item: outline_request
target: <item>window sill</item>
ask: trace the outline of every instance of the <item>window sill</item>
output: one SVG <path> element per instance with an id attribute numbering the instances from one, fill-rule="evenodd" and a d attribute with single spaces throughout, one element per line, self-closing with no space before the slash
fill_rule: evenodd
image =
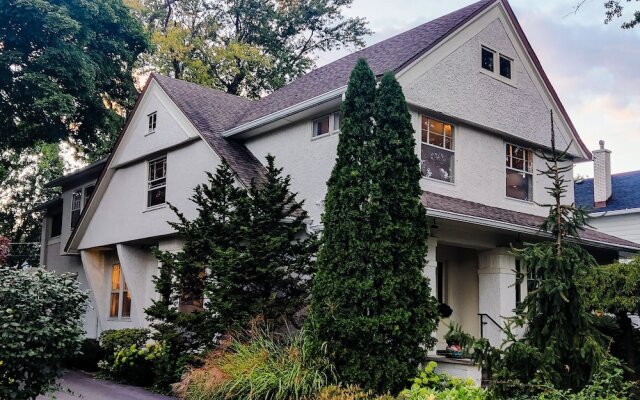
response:
<path id="1" fill-rule="evenodd" d="M 324 139 L 332 137 L 336 135 L 341 132 L 338 130 L 336 131 L 330 132 L 317 136 L 312 136 L 311 141 L 321 140 Z"/>
<path id="2" fill-rule="evenodd" d="M 497 80 L 514 88 L 517 88 L 516 84 L 514 83 L 513 79 L 509 79 L 502 76 L 494 72 L 489 71 L 482 68 L 481 68 L 479 72 L 485 75 Z"/>
<path id="3" fill-rule="evenodd" d="M 152 135 L 156 133 L 156 131 L 151 131 L 153 132 L 149 132 L 144 135 L 144 137 L 146 137 Z"/>
<path id="4" fill-rule="evenodd" d="M 61 236 L 56 236 L 48 239 L 47 243 L 48 245 L 53 244 L 57 244 L 61 242 Z"/>
<path id="5" fill-rule="evenodd" d="M 166 203 L 158 205 L 149 207 L 142 211 L 144 213 L 150 212 L 161 209 L 167 208 L 167 203 Z"/>
<path id="6" fill-rule="evenodd" d="M 505 196 L 505 199 L 512 201 L 513 201 L 525 204 L 533 205 L 535 204 L 534 201 L 528 200 L 524 200 L 511 197 L 507 196 Z"/>
<path id="7" fill-rule="evenodd" d="M 446 181 L 428 177 L 423 175 L 422 177 L 421 175 L 421 180 L 424 180 L 429 182 L 433 182 L 440 183 L 448 185 L 455 186 L 455 180 L 452 182 Z"/>
<path id="8" fill-rule="evenodd" d="M 112 322 L 130 322 L 133 320 L 129 317 L 118 318 L 116 317 L 110 317 L 106 320 Z"/>

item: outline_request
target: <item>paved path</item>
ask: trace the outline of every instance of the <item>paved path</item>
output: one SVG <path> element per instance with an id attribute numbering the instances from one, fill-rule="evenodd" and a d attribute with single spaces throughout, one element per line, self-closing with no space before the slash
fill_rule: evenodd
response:
<path id="1" fill-rule="evenodd" d="M 152 393 L 144 389 L 133 386 L 117 384 L 107 381 L 96 379 L 89 375 L 78 371 L 69 371 L 59 381 L 63 390 L 43 396 L 37 397 L 37 400 L 47 400 L 51 399 L 62 400 L 76 400 L 80 399 L 93 400 L 174 400 L 175 398 Z"/>

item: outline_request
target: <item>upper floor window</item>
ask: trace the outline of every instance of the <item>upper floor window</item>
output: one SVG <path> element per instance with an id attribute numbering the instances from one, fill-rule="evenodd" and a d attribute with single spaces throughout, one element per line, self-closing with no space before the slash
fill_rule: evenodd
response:
<path id="1" fill-rule="evenodd" d="M 512 79 L 513 59 L 503 54 L 497 52 L 485 46 L 481 46 L 481 67 L 485 70 L 498 75 L 503 78 L 511 80 Z M 496 72 L 496 66 L 498 67 Z"/>
<path id="2" fill-rule="evenodd" d="M 506 144 L 506 193 L 507 197 L 528 201 L 533 201 L 533 154 L 531 150 L 510 144 Z"/>
<path id="3" fill-rule="evenodd" d="M 82 211 L 89 201 L 93 193 L 95 186 L 92 184 L 76 190 L 72 192 L 71 207 L 71 229 L 74 229 L 79 221 L 80 216 Z"/>
<path id="4" fill-rule="evenodd" d="M 166 155 L 150 161 L 148 162 L 148 176 L 147 199 L 147 207 L 149 207 L 164 204 L 166 200 L 166 164 L 167 160 Z"/>
<path id="5" fill-rule="evenodd" d="M 131 295 L 124 277 L 120 264 L 115 264 L 112 266 L 111 277 L 110 312 L 109 313 L 110 318 L 129 318 L 131 314 Z"/>
<path id="6" fill-rule="evenodd" d="M 156 128 L 157 122 L 157 112 L 154 112 L 148 115 L 148 132 L 149 134 L 154 133 Z"/>
<path id="7" fill-rule="evenodd" d="M 448 182 L 453 182 L 454 174 L 454 163 L 455 159 L 454 146 L 454 129 L 453 125 L 424 116 L 422 116 L 421 141 L 421 166 L 422 174 L 427 177 Z"/>
<path id="8" fill-rule="evenodd" d="M 342 124 L 342 117 L 340 112 L 334 112 L 334 113 L 326 115 L 317 119 L 313 120 L 313 128 L 312 137 L 317 137 L 325 135 L 332 133 L 336 133 L 340 131 Z"/>

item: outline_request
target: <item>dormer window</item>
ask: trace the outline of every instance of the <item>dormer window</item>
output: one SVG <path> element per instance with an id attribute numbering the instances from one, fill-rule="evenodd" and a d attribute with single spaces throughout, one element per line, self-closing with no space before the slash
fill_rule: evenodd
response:
<path id="1" fill-rule="evenodd" d="M 154 112 L 148 115 L 148 134 L 150 134 L 154 133 L 156 128 L 157 122 L 157 112 Z"/>
<path id="2" fill-rule="evenodd" d="M 500 80 L 506 80 L 511 81 L 513 72 L 513 59 L 490 48 L 485 46 L 481 46 L 481 71 L 494 77 Z"/>
<path id="3" fill-rule="evenodd" d="M 313 120 L 313 126 L 312 137 L 314 138 L 326 135 L 338 133 L 341 129 L 342 123 L 341 112 L 335 112 Z"/>

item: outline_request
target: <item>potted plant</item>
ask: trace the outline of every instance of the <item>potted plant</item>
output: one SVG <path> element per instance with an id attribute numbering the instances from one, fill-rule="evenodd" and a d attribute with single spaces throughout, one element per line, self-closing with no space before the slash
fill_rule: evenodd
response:
<path id="1" fill-rule="evenodd" d="M 449 331 L 443 336 L 447 344 L 447 351 L 446 356 L 452 358 L 464 358 L 466 355 L 468 350 L 473 343 L 474 339 L 472 336 L 462 330 L 461 325 L 455 322 L 451 322 L 449 325 Z"/>

